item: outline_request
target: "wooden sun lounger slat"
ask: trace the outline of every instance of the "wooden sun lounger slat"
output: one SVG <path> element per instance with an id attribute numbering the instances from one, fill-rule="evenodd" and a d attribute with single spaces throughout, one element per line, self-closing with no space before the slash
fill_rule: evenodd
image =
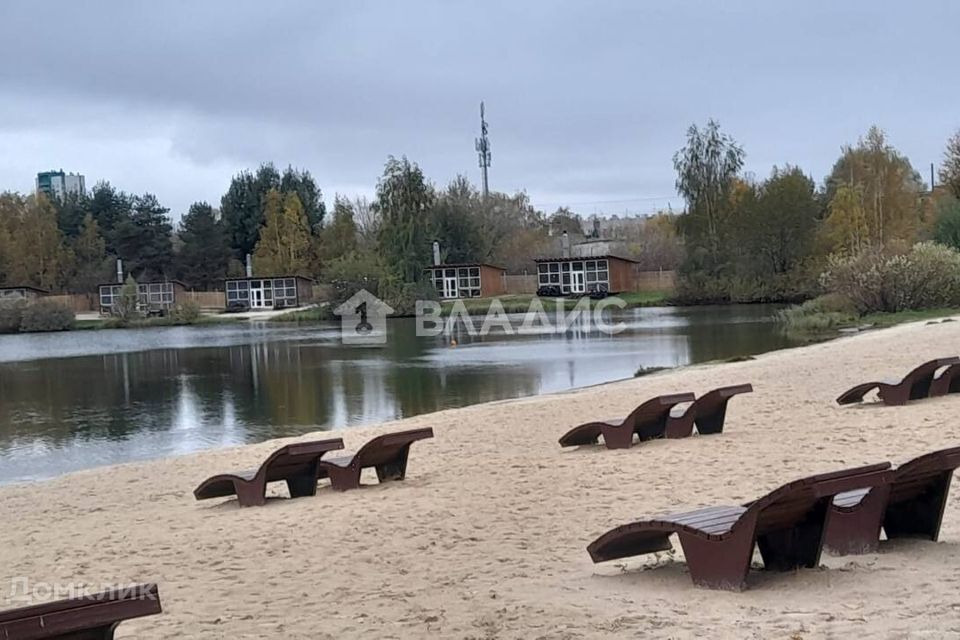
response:
<path id="1" fill-rule="evenodd" d="M 561 447 L 592 445 L 597 444 L 602 436 L 605 447 L 609 449 L 628 448 L 632 446 L 635 434 L 642 441 L 663 437 L 670 411 L 677 404 L 695 401 L 695 394 L 687 392 L 653 397 L 637 406 L 632 412 L 621 421 L 613 420 L 603 422 L 597 421 L 579 425 L 570 430 L 559 439 Z"/>
<path id="2" fill-rule="evenodd" d="M 594 563 L 671 549 L 670 536 L 677 533 L 694 583 L 705 587 L 740 590 L 745 587 L 754 547 L 759 546 L 765 569 L 783 571 L 818 565 L 831 502 L 837 494 L 863 488 L 883 486 L 891 481 L 889 462 L 812 476 L 791 482 L 746 505 L 711 507 L 634 522 L 614 528 L 600 536 L 587 547 Z"/>
<path id="3" fill-rule="evenodd" d="M 932 381 L 929 393 L 929 397 L 936 397 L 954 393 L 960 393 L 960 364 L 954 364 L 949 366 L 938 376 Z"/>
<path id="4" fill-rule="evenodd" d="M 112 640 L 116 628 L 122 621 L 162 613 L 157 584 L 142 584 L 123 589 L 0 612 L 0 640 L 42 640 L 51 639 L 74 640 Z"/>
<path id="5" fill-rule="evenodd" d="M 669 415 L 665 428 L 665 437 L 670 438 L 682 438 L 691 436 L 695 425 L 699 435 L 720 434 L 723 430 L 728 402 L 736 395 L 753 392 L 752 384 L 747 383 L 717 388 L 698 398 L 686 408 L 674 407 Z"/>
<path id="6" fill-rule="evenodd" d="M 825 546 L 832 552 L 839 555 L 869 553 L 878 551 L 881 529 L 885 531 L 888 539 L 913 537 L 937 541 L 953 473 L 960 465 L 960 446 L 925 454 L 902 465 L 893 472 L 893 479 L 887 486 L 873 488 L 866 492 L 850 492 L 839 495 L 833 500 L 830 524 L 825 535 Z"/>
<path id="7" fill-rule="evenodd" d="M 433 429 L 424 428 L 391 433 L 374 438 L 366 443 L 353 455 L 321 460 L 318 466 L 316 478 L 329 478 L 333 489 L 341 491 L 360 487 L 361 472 L 365 468 L 375 468 L 379 481 L 383 483 L 394 480 L 403 480 L 405 476 L 410 446 L 416 441 L 433 437 Z"/>
<path id="8" fill-rule="evenodd" d="M 960 357 L 953 356 L 930 360 L 916 367 L 899 380 L 861 383 L 849 389 L 837 398 L 837 403 L 843 405 L 861 402 L 867 394 L 876 389 L 880 399 L 886 405 L 902 405 L 911 400 L 916 400 L 928 397 L 934 389 L 934 377 L 937 371 L 943 368 L 960 363 Z"/>
<path id="9" fill-rule="evenodd" d="M 318 470 L 321 459 L 327 452 L 344 448 L 342 438 L 331 439 L 291 444 L 274 451 L 257 470 L 249 470 L 215 475 L 202 482 L 194 491 L 195 498 L 199 500 L 231 496 L 236 495 L 240 506 L 259 506 L 266 503 L 266 487 L 270 482 L 285 481 L 291 498 L 315 495 L 316 491 Z"/>

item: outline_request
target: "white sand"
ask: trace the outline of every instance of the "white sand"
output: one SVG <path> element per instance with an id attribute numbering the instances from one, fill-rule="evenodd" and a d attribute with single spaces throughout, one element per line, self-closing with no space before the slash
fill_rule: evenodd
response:
<path id="1" fill-rule="evenodd" d="M 433 426 L 437 438 L 414 444 L 406 482 L 377 486 L 371 470 L 361 490 L 335 494 L 325 484 L 314 498 L 270 501 L 266 507 L 241 509 L 233 501 L 193 501 L 192 489 L 214 472 L 256 466 L 279 442 L 83 472 L 41 483 L 0 488 L 0 608 L 22 605 L 30 598 L 11 597 L 9 585 L 18 575 L 49 584 L 159 582 L 164 614 L 121 624 L 119 638 L 605 638 L 609 637 L 718 638 L 935 638 L 960 636 L 960 490 L 950 494 L 939 543 L 914 541 L 883 544 L 879 554 L 836 558 L 824 554 L 821 569 L 782 574 L 751 572 L 748 592 L 734 593 L 693 588 L 680 552 L 593 566 L 584 547 L 607 528 L 656 512 L 746 501 L 803 475 L 887 460 L 897 464 L 929 450 L 960 444 L 960 394 L 892 408 L 871 404 L 840 409 L 833 399 L 848 386 L 879 375 L 905 371 L 923 359 L 960 353 L 960 324 L 909 325 L 804 348 L 768 354 L 747 362 L 690 368 L 571 393 L 452 410 L 387 425 L 340 431 L 350 451 L 373 435 L 394 429 Z M 623 414 L 649 395 L 690 390 L 701 394 L 715 386 L 752 381 L 756 392 L 733 399 L 723 435 L 651 442 L 625 450 L 561 450 L 556 438 L 581 421 Z"/>

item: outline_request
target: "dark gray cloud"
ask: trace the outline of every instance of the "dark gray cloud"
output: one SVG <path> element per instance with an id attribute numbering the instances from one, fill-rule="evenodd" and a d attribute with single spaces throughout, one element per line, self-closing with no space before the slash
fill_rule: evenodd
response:
<path id="1" fill-rule="evenodd" d="M 8 1 L 0 6 L 0 188 L 30 190 L 36 170 L 63 167 L 132 191 L 153 191 L 179 215 L 193 199 L 217 202 L 233 173 L 267 160 L 311 169 L 326 193 L 371 193 L 387 154 L 408 155 L 441 185 L 460 172 L 479 180 L 474 144 L 479 100 L 487 100 L 493 148 L 492 186 L 505 191 L 528 190 L 534 202 L 552 208 L 567 203 L 580 213 L 649 211 L 676 199 L 671 159 L 689 124 L 714 117 L 747 148 L 748 170 L 763 177 L 774 164 L 796 163 L 820 180 L 835 160 L 841 145 L 855 141 L 873 123 L 880 124 L 925 175 L 930 162 L 939 161 L 946 138 L 960 125 L 960 88 L 953 78 L 955 29 L 960 13 L 955 2 L 699 2 L 424 1 L 372 2 L 103 1 L 96 3 Z"/>

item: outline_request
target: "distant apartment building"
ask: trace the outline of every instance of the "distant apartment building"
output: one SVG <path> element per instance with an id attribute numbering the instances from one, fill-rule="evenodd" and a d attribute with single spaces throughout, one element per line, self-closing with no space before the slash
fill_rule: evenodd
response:
<path id="1" fill-rule="evenodd" d="M 38 193 L 43 193 L 50 199 L 56 199 L 61 200 L 68 194 L 76 194 L 81 195 L 85 194 L 85 180 L 83 175 L 71 173 L 67 174 L 62 169 L 58 171 L 49 171 L 38 173 L 36 180 L 36 189 Z"/>

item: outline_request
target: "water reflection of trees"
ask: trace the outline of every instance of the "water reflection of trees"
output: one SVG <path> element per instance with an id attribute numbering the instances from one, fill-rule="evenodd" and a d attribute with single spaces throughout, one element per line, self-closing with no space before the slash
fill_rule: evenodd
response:
<path id="1" fill-rule="evenodd" d="M 415 339 L 400 339 L 381 348 L 359 349 L 330 343 L 264 342 L 238 346 L 151 351 L 0 364 L 0 444 L 40 442 L 57 445 L 73 440 L 122 440 L 135 438 L 136 433 L 155 432 L 181 441 L 178 450 L 267 439 L 352 424 L 388 419 L 507 397 L 536 393 L 537 374 L 527 369 L 505 369 L 502 375 L 490 376 L 490 367 L 461 369 L 455 366 L 432 366 L 419 360 L 434 345 Z"/>

